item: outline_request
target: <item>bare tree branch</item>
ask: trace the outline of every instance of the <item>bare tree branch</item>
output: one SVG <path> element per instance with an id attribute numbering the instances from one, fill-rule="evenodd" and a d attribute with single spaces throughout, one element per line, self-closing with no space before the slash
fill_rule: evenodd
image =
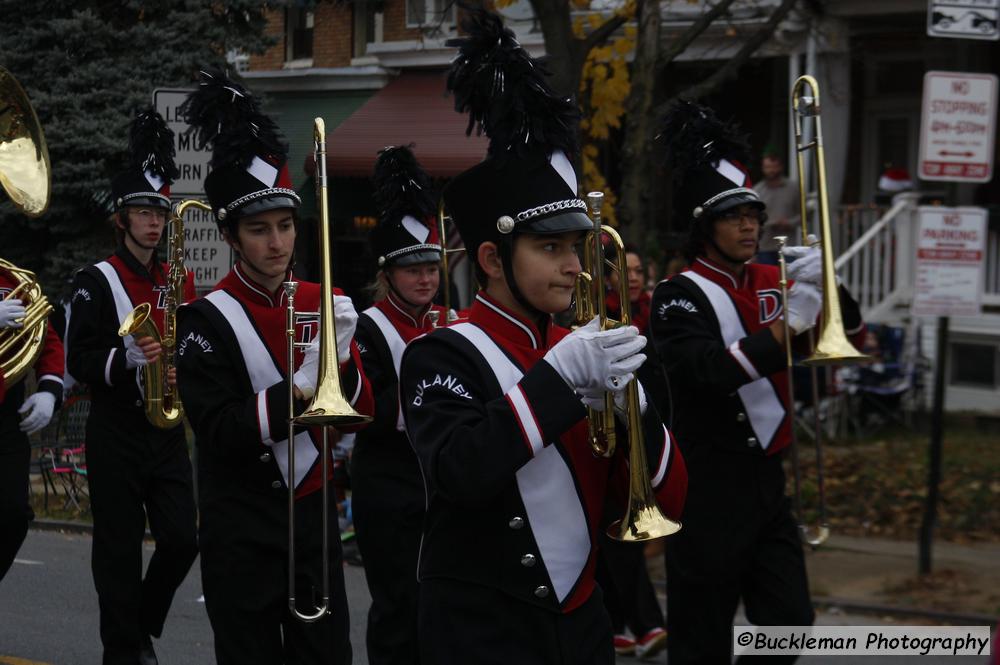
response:
<path id="1" fill-rule="evenodd" d="M 583 54 L 586 55 L 593 48 L 604 43 L 616 30 L 627 22 L 628 17 L 620 15 L 613 16 L 600 26 L 588 34 L 583 40 L 582 49 Z"/>
<path id="2" fill-rule="evenodd" d="M 658 61 L 658 67 L 662 68 L 668 65 L 678 56 L 719 17 L 726 13 L 735 0 L 722 0 L 691 24 L 670 46 L 660 57 Z"/>
<path id="3" fill-rule="evenodd" d="M 656 111 L 658 115 L 664 113 L 675 100 L 682 97 L 686 99 L 696 99 L 706 96 L 716 89 L 723 83 L 736 76 L 739 70 L 756 50 L 771 37 L 778 25 L 793 8 L 798 0 L 782 0 L 781 4 L 774 11 L 766 24 L 747 40 L 734 57 L 728 60 L 725 64 L 706 79 L 690 87 L 659 106 Z"/>

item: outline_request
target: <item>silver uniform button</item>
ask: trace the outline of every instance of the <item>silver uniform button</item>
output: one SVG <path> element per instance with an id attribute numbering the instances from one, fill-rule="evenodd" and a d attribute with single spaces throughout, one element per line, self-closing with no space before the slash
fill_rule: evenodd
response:
<path id="1" fill-rule="evenodd" d="M 739 422 L 744 422 L 748 419 L 745 413 L 739 412 L 736 416 L 736 420 Z"/>
<path id="2" fill-rule="evenodd" d="M 543 585 L 537 587 L 534 591 L 534 595 L 539 598 L 546 598 L 549 594 L 549 588 Z"/>
<path id="3" fill-rule="evenodd" d="M 276 480 L 271 483 L 271 487 L 275 489 L 279 489 L 281 486 L 281 481 Z"/>
<path id="4" fill-rule="evenodd" d="M 529 567 L 533 567 L 536 562 L 536 557 L 532 554 L 529 553 L 522 556 L 520 561 L 522 566 Z"/>
<path id="5" fill-rule="evenodd" d="M 137 400 L 136 399 L 135 406 L 140 407 L 144 406 L 143 405 L 143 403 L 141 400 Z"/>
<path id="6" fill-rule="evenodd" d="M 263 452 L 265 453 L 261 454 L 259 458 L 261 462 L 267 462 L 271 460 L 272 456 L 270 452 Z"/>
<path id="7" fill-rule="evenodd" d="M 516 530 L 523 528 L 524 524 L 524 518 L 517 516 L 510 520 L 508 524 L 509 528 Z"/>
<path id="8" fill-rule="evenodd" d="M 749 437 L 747 440 L 747 445 L 752 448 L 757 446 L 758 444 L 758 440 L 754 437 Z"/>

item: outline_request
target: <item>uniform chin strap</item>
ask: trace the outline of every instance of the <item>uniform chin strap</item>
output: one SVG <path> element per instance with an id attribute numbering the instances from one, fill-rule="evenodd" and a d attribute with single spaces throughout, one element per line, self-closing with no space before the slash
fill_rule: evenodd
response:
<path id="1" fill-rule="evenodd" d="M 543 320 L 549 315 L 538 309 L 528 301 L 519 288 L 516 281 L 512 263 L 513 243 L 513 237 L 509 235 L 502 238 L 499 247 L 501 259 L 504 270 L 504 277 L 508 287 L 515 300 L 524 307 L 531 317 L 537 321 Z M 544 329 L 541 325 L 539 329 Z"/>

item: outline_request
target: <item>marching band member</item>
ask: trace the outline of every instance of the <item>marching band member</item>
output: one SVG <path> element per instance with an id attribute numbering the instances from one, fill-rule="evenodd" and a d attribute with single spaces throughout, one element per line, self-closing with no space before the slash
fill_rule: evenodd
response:
<path id="1" fill-rule="evenodd" d="M 497 16 L 480 9 L 467 15 L 448 81 L 459 110 L 471 110 L 470 127 L 478 122 L 490 139 L 488 159 L 453 179 L 443 196 L 484 287 L 469 310 L 469 320 L 412 340 L 402 358 L 400 385 L 405 424 L 425 478 L 428 500 L 420 557 L 418 625 L 422 663 L 455 664 L 613 663 L 612 630 L 593 576 L 597 547 L 606 536 L 597 529 L 605 494 L 625 487 L 625 455 L 620 450 L 610 459 L 595 457 L 588 445 L 584 403 L 603 401 L 604 390 L 621 391 L 643 361 L 644 339 L 633 326 L 601 332 L 596 318 L 573 333 L 554 325 L 552 315 L 570 307 L 580 262 L 575 248 L 592 225 L 577 191 L 577 178 L 568 156 L 575 147 L 575 104 L 552 94 L 540 63 L 529 57 Z M 686 480 L 683 462 L 653 407 L 646 407 L 643 417 L 650 476 L 658 501 L 669 515 L 682 509 Z"/>
<path id="2" fill-rule="evenodd" d="M 35 517 L 29 501 L 29 467 L 31 451 L 28 436 L 46 426 L 62 400 L 64 367 L 63 344 L 51 323 L 47 323 L 45 337 L 34 365 L 37 386 L 35 392 L 25 398 L 26 389 L 22 380 L 13 385 L 7 385 L 0 371 L 0 581 L 4 578 L 11 566 L 26 536 L 28 523 Z M 6 330 L 13 334 L 22 327 L 26 309 L 23 299 L 8 297 L 18 284 L 17 280 L 5 271 L 0 271 L 0 331 Z"/>
<path id="3" fill-rule="evenodd" d="M 692 222 L 687 250 L 690 268 L 657 286 L 653 297 L 650 327 L 656 348 L 668 373 L 673 410 L 673 427 L 688 466 L 690 483 L 681 532 L 667 542 L 668 659 L 671 664 L 731 662 L 733 616 L 742 598 L 748 620 L 757 625 L 812 625 L 813 615 L 798 529 L 786 493 L 780 453 L 790 443 L 792 411 L 787 393 L 784 317 L 796 335 L 813 327 L 822 304 L 819 251 L 796 251 L 802 258 L 789 265 L 789 277 L 795 281 L 783 312 L 778 267 L 746 263 L 755 255 L 766 210 L 744 169 L 746 145 L 732 127 L 721 123 L 710 109 L 682 101 L 671 109 L 661 133 L 669 142 L 667 159 L 675 173 L 674 190 L 676 210 Z M 846 327 L 857 333 L 863 328 L 858 307 L 843 288 L 839 289 Z"/>
<path id="4" fill-rule="evenodd" d="M 431 181 L 407 146 L 386 148 L 379 153 L 374 172 L 375 193 L 380 217 L 371 241 L 379 258 L 375 284 L 375 304 L 360 314 L 356 337 L 365 374 L 371 382 L 376 406 L 374 422 L 358 434 L 351 461 L 352 510 L 357 537 L 372 603 L 367 617 L 367 657 L 372 665 L 419 663 L 417 635 L 417 562 L 425 505 L 424 487 L 416 457 L 404 431 L 399 401 L 399 363 L 407 342 L 433 329 L 432 311 L 444 322 L 444 308 L 431 304 L 439 285 L 439 268 L 442 250 L 434 223 L 435 199 Z"/>
<path id="5" fill-rule="evenodd" d="M 316 387 L 319 359 L 318 320 L 298 320 L 295 340 L 312 344 L 304 351 L 296 351 L 296 367 L 286 367 L 286 295 L 281 283 L 292 279 L 298 196 L 291 187 L 285 148 L 274 121 L 260 111 L 258 99 L 219 72 L 201 72 L 201 83 L 182 108 L 188 122 L 197 128 L 199 146 L 213 146 L 212 169 L 204 184 L 218 227 L 237 258 L 235 266 L 210 294 L 183 308 L 178 319 L 178 368 L 180 392 L 196 435 L 199 454 L 199 491 L 202 582 L 219 665 L 270 665 L 281 662 L 339 664 L 352 662 L 340 538 L 332 537 L 328 561 L 321 555 L 322 479 L 318 429 L 301 429 L 295 437 L 296 554 L 295 596 L 303 603 L 318 602 L 323 566 L 328 567 L 331 585 L 330 613 L 314 623 L 299 622 L 288 608 L 288 419 L 304 410 Z M 353 336 L 357 317 L 349 297 L 335 296 L 336 347 L 345 394 L 359 412 L 372 413 L 371 387 L 362 375 Z M 318 311 L 321 285 L 300 280 L 295 304 L 304 311 Z M 338 533 L 337 512 L 329 510 L 329 530 Z M 295 394 L 295 413 L 289 413 L 288 388 Z"/>
<path id="6" fill-rule="evenodd" d="M 130 127 L 130 166 L 112 179 L 111 186 L 117 208 L 118 249 L 107 259 L 78 272 L 74 281 L 67 337 L 67 370 L 91 389 L 91 407 L 86 426 L 88 480 L 94 524 L 92 566 L 100 607 L 100 625 L 105 664 L 156 663 L 150 637 L 160 637 L 173 596 L 197 555 L 192 471 L 183 424 L 164 430 L 149 424 L 144 411 L 143 372 L 145 364 L 159 361 L 162 346 L 150 337 L 121 338 L 117 331 L 127 315 L 141 303 L 150 303 L 152 321 L 162 330 L 168 266 L 156 261 L 156 248 L 164 231 L 170 206 L 169 187 L 177 172 L 173 162 L 173 134 L 158 113 L 149 110 L 138 114 Z M 141 550 L 147 519 L 157 545 L 144 578 Z M 184 286 L 187 300 L 195 297 L 191 275 Z"/>

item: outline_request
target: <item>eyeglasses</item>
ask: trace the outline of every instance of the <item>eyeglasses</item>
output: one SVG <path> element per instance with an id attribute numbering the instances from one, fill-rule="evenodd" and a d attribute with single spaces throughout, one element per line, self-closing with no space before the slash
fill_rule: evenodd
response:
<path id="1" fill-rule="evenodd" d="M 760 225 L 762 222 L 762 211 L 755 209 L 743 210 L 745 211 L 735 210 L 729 211 L 719 216 L 719 221 L 723 222 L 732 226 L 740 226 L 743 220 L 747 220 L 752 225 Z"/>

